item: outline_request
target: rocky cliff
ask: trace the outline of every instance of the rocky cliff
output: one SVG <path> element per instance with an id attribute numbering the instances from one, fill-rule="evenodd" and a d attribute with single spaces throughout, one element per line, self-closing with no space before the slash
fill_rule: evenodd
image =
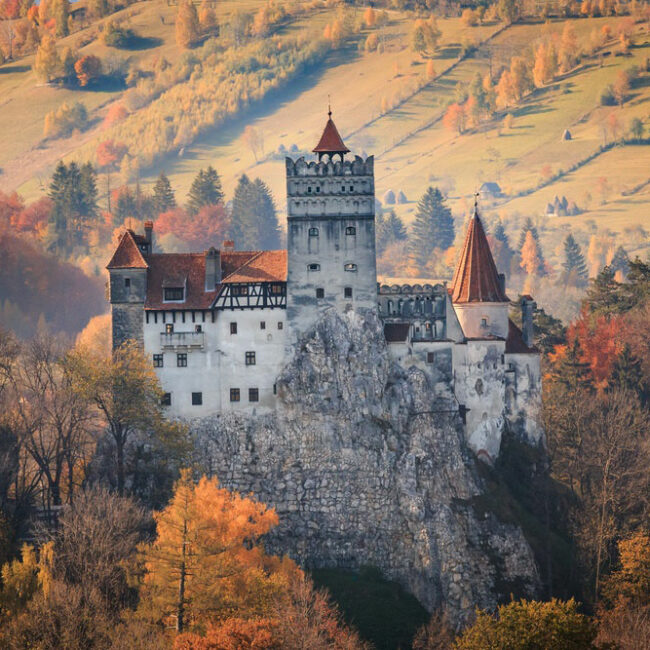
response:
<path id="1" fill-rule="evenodd" d="M 372 564 L 405 586 L 430 610 L 443 605 L 454 621 L 461 622 L 476 606 L 488 608 L 510 593 L 534 596 L 539 580 L 533 555 L 519 527 L 501 523 L 491 514 L 478 516 L 470 504 L 483 490 L 474 457 L 465 444 L 461 422 L 451 395 L 442 396 L 419 369 L 405 370 L 390 361 L 380 321 L 374 312 L 340 314 L 332 309 L 302 339 L 277 383 L 280 406 L 276 414 L 256 417 L 221 416 L 195 423 L 194 428 L 202 444 L 204 466 L 230 488 L 252 493 L 277 509 L 281 524 L 268 542 L 272 550 L 287 552 L 304 566 L 356 568 Z"/>

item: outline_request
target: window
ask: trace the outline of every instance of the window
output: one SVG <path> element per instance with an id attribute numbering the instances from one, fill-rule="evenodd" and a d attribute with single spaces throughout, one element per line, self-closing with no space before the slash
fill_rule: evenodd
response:
<path id="1" fill-rule="evenodd" d="M 240 400 L 240 389 L 238 388 L 231 388 L 230 391 L 230 402 L 239 402 Z"/>
<path id="2" fill-rule="evenodd" d="M 484 318 L 481 319 L 481 327 L 487 327 L 488 323 L 488 319 L 484 317 Z"/>
<path id="3" fill-rule="evenodd" d="M 197 405 L 202 405 L 202 392 L 192 392 L 192 405 L 196 406 Z"/>
<path id="4" fill-rule="evenodd" d="M 357 270 L 357 265 L 353 263 L 347 263 L 346 265 L 345 263 L 344 270 L 347 272 L 356 272 Z"/>
<path id="5" fill-rule="evenodd" d="M 266 325 L 265 321 L 261 321 L 260 324 L 260 328 L 261 330 L 265 330 L 266 329 Z"/>
<path id="6" fill-rule="evenodd" d="M 273 385 L 273 394 L 276 395 L 277 393 L 277 385 L 275 382 Z"/>
<path id="7" fill-rule="evenodd" d="M 317 288 L 316 291 L 316 297 L 317 299 L 321 299 L 324 298 L 324 289 L 322 288 Z"/>
<path id="8" fill-rule="evenodd" d="M 345 187 L 343 184 L 341 187 L 341 191 L 344 192 L 345 192 Z"/>
<path id="9" fill-rule="evenodd" d="M 311 193 L 312 191 L 312 187 L 310 186 L 308 186 L 308 193 Z"/>
<path id="10" fill-rule="evenodd" d="M 315 272 L 320 271 L 320 265 L 315 263 L 308 265 L 308 271 L 311 272 Z"/>
<path id="11" fill-rule="evenodd" d="M 259 400 L 259 389 L 257 388 L 249 388 L 249 402 L 258 402 Z"/>
<path id="12" fill-rule="evenodd" d="M 347 298 L 352 298 L 352 287 L 345 287 L 344 290 L 344 297 Z"/>
<path id="13" fill-rule="evenodd" d="M 166 332 L 166 334 L 173 334 L 174 330 L 174 325 L 172 324 L 166 324 L 165 330 Z"/>
<path id="14" fill-rule="evenodd" d="M 310 237 L 318 237 L 319 235 L 319 229 L 315 227 L 312 227 L 311 229 L 310 227 L 308 233 Z"/>
<path id="15" fill-rule="evenodd" d="M 161 398 L 161 405 L 164 406 L 171 406 L 171 393 L 166 393 L 165 392 Z"/>
<path id="16" fill-rule="evenodd" d="M 277 326 L 278 330 L 282 330 L 283 328 L 283 323 L 284 322 L 280 321 Z"/>
<path id="17" fill-rule="evenodd" d="M 247 296 L 248 294 L 248 286 L 246 285 L 234 285 L 232 288 L 232 292 L 233 296 Z"/>
<path id="18" fill-rule="evenodd" d="M 184 289 L 181 287 L 175 287 L 173 288 L 164 288 L 164 301 L 184 301 Z"/>
<path id="19" fill-rule="evenodd" d="M 346 229 L 345 234 L 351 236 L 356 235 L 356 227 L 352 226 L 348 226 L 350 227 L 346 227 Z"/>
<path id="20" fill-rule="evenodd" d="M 231 322 L 230 325 L 230 335 L 237 334 L 237 322 Z"/>
<path id="21" fill-rule="evenodd" d="M 187 367 L 187 353 L 178 353 L 177 356 L 177 367 Z"/>
<path id="22" fill-rule="evenodd" d="M 271 293 L 274 294 L 279 295 L 283 294 L 284 285 L 280 284 L 275 284 L 271 285 Z"/>
<path id="23" fill-rule="evenodd" d="M 350 192 L 353 192 L 354 190 L 354 189 L 353 185 L 350 185 L 349 188 Z"/>
<path id="24" fill-rule="evenodd" d="M 195 326 L 195 333 L 200 333 L 204 330 L 202 330 L 202 325 L 198 324 L 196 325 Z"/>
<path id="25" fill-rule="evenodd" d="M 130 288 L 131 284 L 131 282 L 130 278 L 126 277 L 128 278 L 124 278 L 124 284 L 125 288 Z"/>
<path id="26" fill-rule="evenodd" d="M 153 367 L 158 368 L 162 368 L 163 366 L 163 354 L 154 354 L 153 357 Z"/>
<path id="27" fill-rule="evenodd" d="M 245 363 L 247 366 L 256 365 L 256 353 L 253 351 L 247 351 L 245 354 Z"/>
<path id="28" fill-rule="evenodd" d="M 434 352 L 427 352 L 427 363 L 432 364 L 433 364 L 435 359 L 435 356 Z"/>
<path id="29" fill-rule="evenodd" d="M 320 193 L 320 188 L 321 190 L 320 186 L 318 186 L 314 189 L 316 189 L 316 193 Z"/>

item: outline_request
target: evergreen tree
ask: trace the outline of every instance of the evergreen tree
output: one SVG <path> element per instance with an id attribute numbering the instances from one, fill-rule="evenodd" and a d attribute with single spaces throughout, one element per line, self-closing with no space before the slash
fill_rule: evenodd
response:
<path id="1" fill-rule="evenodd" d="M 92 219 L 96 216 L 97 210 L 97 198 L 98 194 L 96 182 L 97 178 L 95 170 L 91 163 L 85 163 L 80 170 L 81 212 L 88 219 Z"/>
<path id="2" fill-rule="evenodd" d="M 619 355 L 612 369 L 611 376 L 608 387 L 611 390 L 620 390 L 629 391 L 637 394 L 644 404 L 648 398 L 648 387 L 646 378 L 644 374 L 641 362 L 632 352 L 627 342 Z"/>
<path id="3" fill-rule="evenodd" d="M 452 245 L 454 238 L 454 226 L 450 208 L 446 204 L 446 200 L 438 188 L 429 187 L 418 203 L 417 213 L 411 230 L 410 249 L 418 266 L 423 267 L 430 261 L 434 248 L 445 250 Z"/>
<path id="4" fill-rule="evenodd" d="M 215 169 L 210 166 L 205 170 L 200 170 L 193 182 L 188 197 L 188 212 L 193 215 L 197 214 L 200 209 L 207 205 L 217 205 L 223 201 L 223 193 L 220 179 Z"/>
<path id="5" fill-rule="evenodd" d="M 168 177 L 162 172 L 159 176 L 154 186 L 153 195 L 153 202 L 155 213 L 158 214 L 165 212 L 176 207 L 175 195 Z"/>
<path id="6" fill-rule="evenodd" d="M 54 171 L 48 193 L 54 204 L 50 219 L 50 224 L 53 230 L 53 246 L 60 251 L 68 252 L 73 245 L 81 244 L 83 240 L 85 222 L 93 206 L 93 195 L 88 168 L 82 173 L 76 162 L 71 162 L 67 167 L 61 160 Z"/>
<path id="7" fill-rule="evenodd" d="M 564 272 L 563 277 L 563 282 L 577 285 L 586 283 L 588 278 L 588 273 L 585 261 L 580 247 L 574 238 L 572 234 L 568 234 L 564 243 L 564 253 L 565 259 L 563 263 Z"/>
<path id="8" fill-rule="evenodd" d="M 271 192 L 267 185 L 258 178 L 252 181 L 245 174 L 240 177 L 234 195 L 232 209 L 232 235 L 236 245 L 241 250 L 274 249 L 279 247 L 279 226 L 275 206 Z"/>
<path id="9" fill-rule="evenodd" d="M 135 195 L 131 189 L 127 186 L 119 191 L 113 214 L 115 226 L 120 225 L 129 217 L 133 217 L 137 215 L 137 204 Z"/>
<path id="10" fill-rule="evenodd" d="M 406 229 L 402 220 L 396 214 L 392 209 L 385 218 L 381 213 L 376 220 L 376 243 L 377 251 L 380 255 L 383 254 L 387 247 L 399 241 L 405 241 L 408 237 Z"/>
<path id="11" fill-rule="evenodd" d="M 616 250 L 609 266 L 614 273 L 620 271 L 624 276 L 628 274 L 629 270 L 629 258 L 625 249 L 620 245 Z"/>
<path id="12" fill-rule="evenodd" d="M 495 227 L 493 237 L 497 243 L 494 253 L 495 263 L 500 272 L 509 273 L 515 253 L 511 246 L 503 224 L 499 220 Z"/>

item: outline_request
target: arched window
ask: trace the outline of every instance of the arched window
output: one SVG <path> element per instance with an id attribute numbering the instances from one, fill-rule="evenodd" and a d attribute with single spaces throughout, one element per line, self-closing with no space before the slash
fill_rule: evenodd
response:
<path id="1" fill-rule="evenodd" d="M 308 233 L 310 237 L 318 237 L 319 235 L 319 229 L 315 227 L 313 227 L 309 229 L 309 233 Z"/>
<path id="2" fill-rule="evenodd" d="M 315 263 L 313 264 L 309 264 L 308 267 L 308 271 L 313 272 L 320 271 L 320 264 Z"/>
<path id="3" fill-rule="evenodd" d="M 353 263 L 348 263 L 344 265 L 344 270 L 347 271 L 352 272 L 356 272 L 357 270 L 357 265 Z"/>
<path id="4" fill-rule="evenodd" d="M 347 226 L 345 231 L 346 235 L 352 235 L 350 236 L 356 235 L 356 228 L 353 226 Z"/>

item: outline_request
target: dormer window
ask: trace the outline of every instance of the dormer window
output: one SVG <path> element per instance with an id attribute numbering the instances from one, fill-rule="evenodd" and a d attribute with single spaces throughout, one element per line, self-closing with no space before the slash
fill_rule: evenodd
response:
<path id="1" fill-rule="evenodd" d="M 310 237 L 318 237 L 319 235 L 319 229 L 317 228 L 313 227 L 309 229 L 309 233 L 308 233 Z"/>
<path id="2" fill-rule="evenodd" d="M 180 302 L 184 301 L 184 287 L 164 287 L 164 301 L 173 301 Z"/>

